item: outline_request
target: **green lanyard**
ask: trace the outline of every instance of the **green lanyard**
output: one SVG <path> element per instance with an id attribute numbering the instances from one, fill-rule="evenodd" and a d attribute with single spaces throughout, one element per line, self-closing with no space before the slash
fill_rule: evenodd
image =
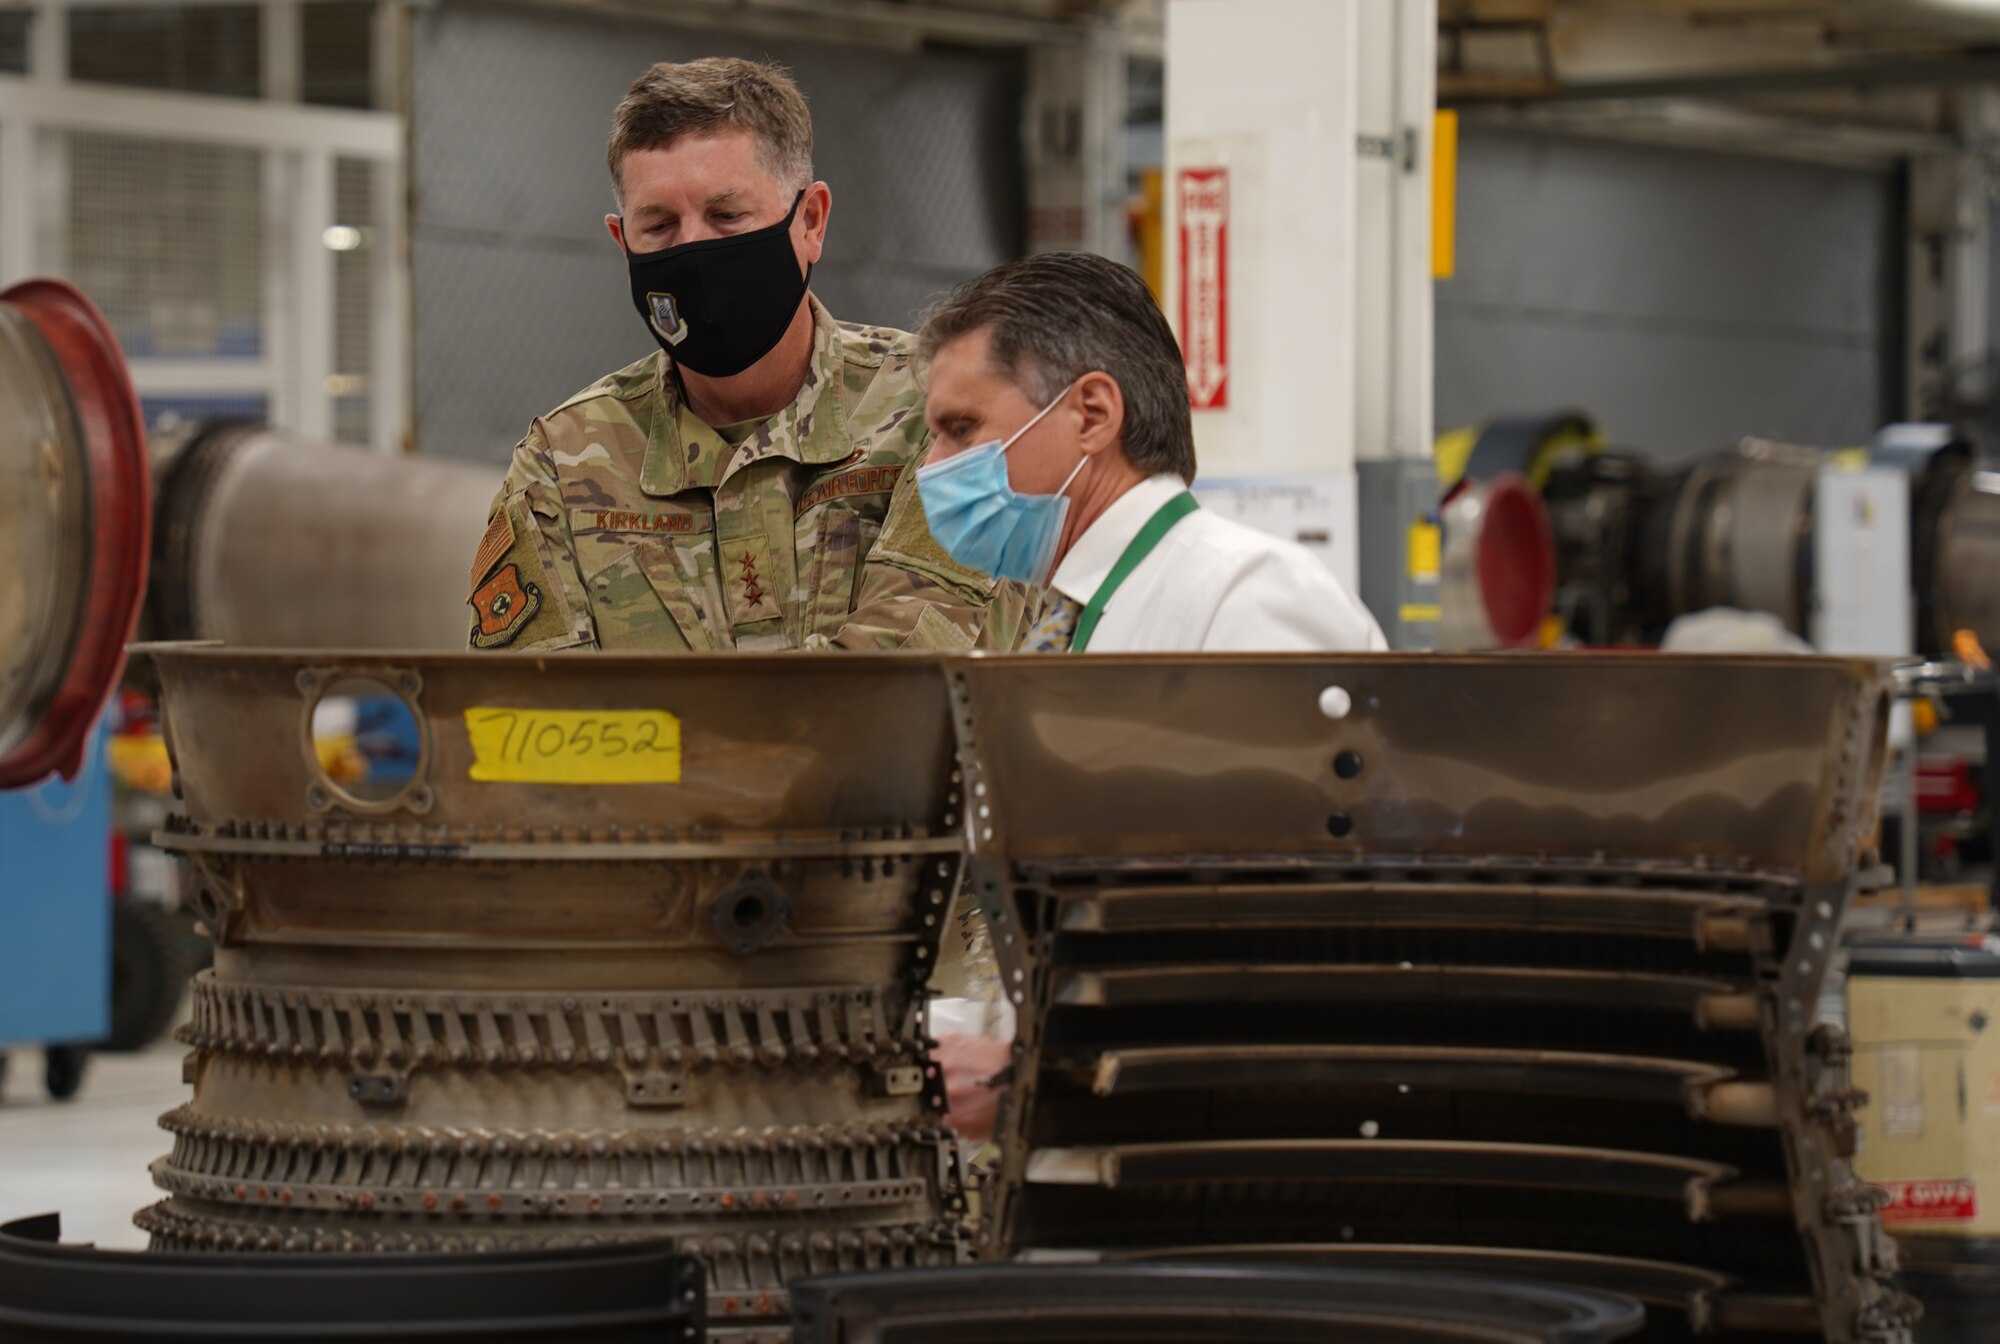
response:
<path id="1" fill-rule="evenodd" d="M 1069 649 L 1072 654 L 1084 651 L 1109 600 L 1130 574 L 1155 548 L 1164 536 L 1180 521 L 1199 507 L 1193 495 L 1184 490 L 1165 503 L 1152 515 L 1125 549 L 1080 615 Z"/>

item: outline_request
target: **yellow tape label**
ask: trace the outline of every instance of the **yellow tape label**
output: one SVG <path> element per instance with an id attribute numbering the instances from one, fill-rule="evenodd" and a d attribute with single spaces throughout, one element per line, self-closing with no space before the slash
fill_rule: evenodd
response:
<path id="1" fill-rule="evenodd" d="M 468 775 L 474 781 L 568 784 L 679 783 L 682 765 L 680 720 L 663 710 L 567 710 L 479 707 L 465 710 L 464 717 L 474 759 Z"/>
<path id="2" fill-rule="evenodd" d="M 1407 536 L 1407 567 L 1410 578 L 1421 580 L 1435 580 L 1439 576 L 1441 555 L 1441 530 L 1438 525 L 1426 522 L 1416 522 L 1409 526 Z"/>

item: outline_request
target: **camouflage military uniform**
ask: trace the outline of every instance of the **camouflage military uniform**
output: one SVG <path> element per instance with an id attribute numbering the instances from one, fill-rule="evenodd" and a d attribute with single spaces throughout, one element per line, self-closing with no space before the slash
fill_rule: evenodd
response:
<path id="1" fill-rule="evenodd" d="M 815 345 L 808 378 L 794 401 L 733 446 L 686 407 L 665 356 L 658 352 L 594 385 L 535 422 L 513 456 L 470 575 L 473 647 L 539 651 L 594 646 L 611 650 L 920 649 L 1013 648 L 1028 604 L 1025 591 L 954 563 L 928 532 L 916 487 L 916 469 L 930 443 L 908 334 L 835 322 L 814 299 Z"/>

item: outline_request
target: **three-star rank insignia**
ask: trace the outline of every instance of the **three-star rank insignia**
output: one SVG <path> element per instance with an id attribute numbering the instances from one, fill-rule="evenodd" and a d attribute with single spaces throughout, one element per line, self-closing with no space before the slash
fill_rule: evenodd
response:
<path id="1" fill-rule="evenodd" d="M 477 616 L 477 628 L 470 633 L 470 642 L 475 648 L 503 647 L 515 640 L 540 608 L 542 597 L 539 586 L 522 582 L 517 564 L 509 563 L 474 591 L 469 601 Z"/>
<path id="2" fill-rule="evenodd" d="M 722 588 L 732 627 L 749 626 L 783 618 L 783 577 L 773 582 L 766 539 L 759 537 L 724 539 L 717 545 L 717 577 Z"/>

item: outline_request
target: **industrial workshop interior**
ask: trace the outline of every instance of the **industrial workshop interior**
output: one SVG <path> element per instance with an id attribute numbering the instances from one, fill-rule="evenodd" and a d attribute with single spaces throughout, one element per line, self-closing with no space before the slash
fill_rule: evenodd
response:
<path id="1" fill-rule="evenodd" d="M 432 1344 L 1594 1344 L 1598 1341 L 2000 1342 L 2000 0 L 0 0 L 0 1344 L 411 1340 Z"/>

